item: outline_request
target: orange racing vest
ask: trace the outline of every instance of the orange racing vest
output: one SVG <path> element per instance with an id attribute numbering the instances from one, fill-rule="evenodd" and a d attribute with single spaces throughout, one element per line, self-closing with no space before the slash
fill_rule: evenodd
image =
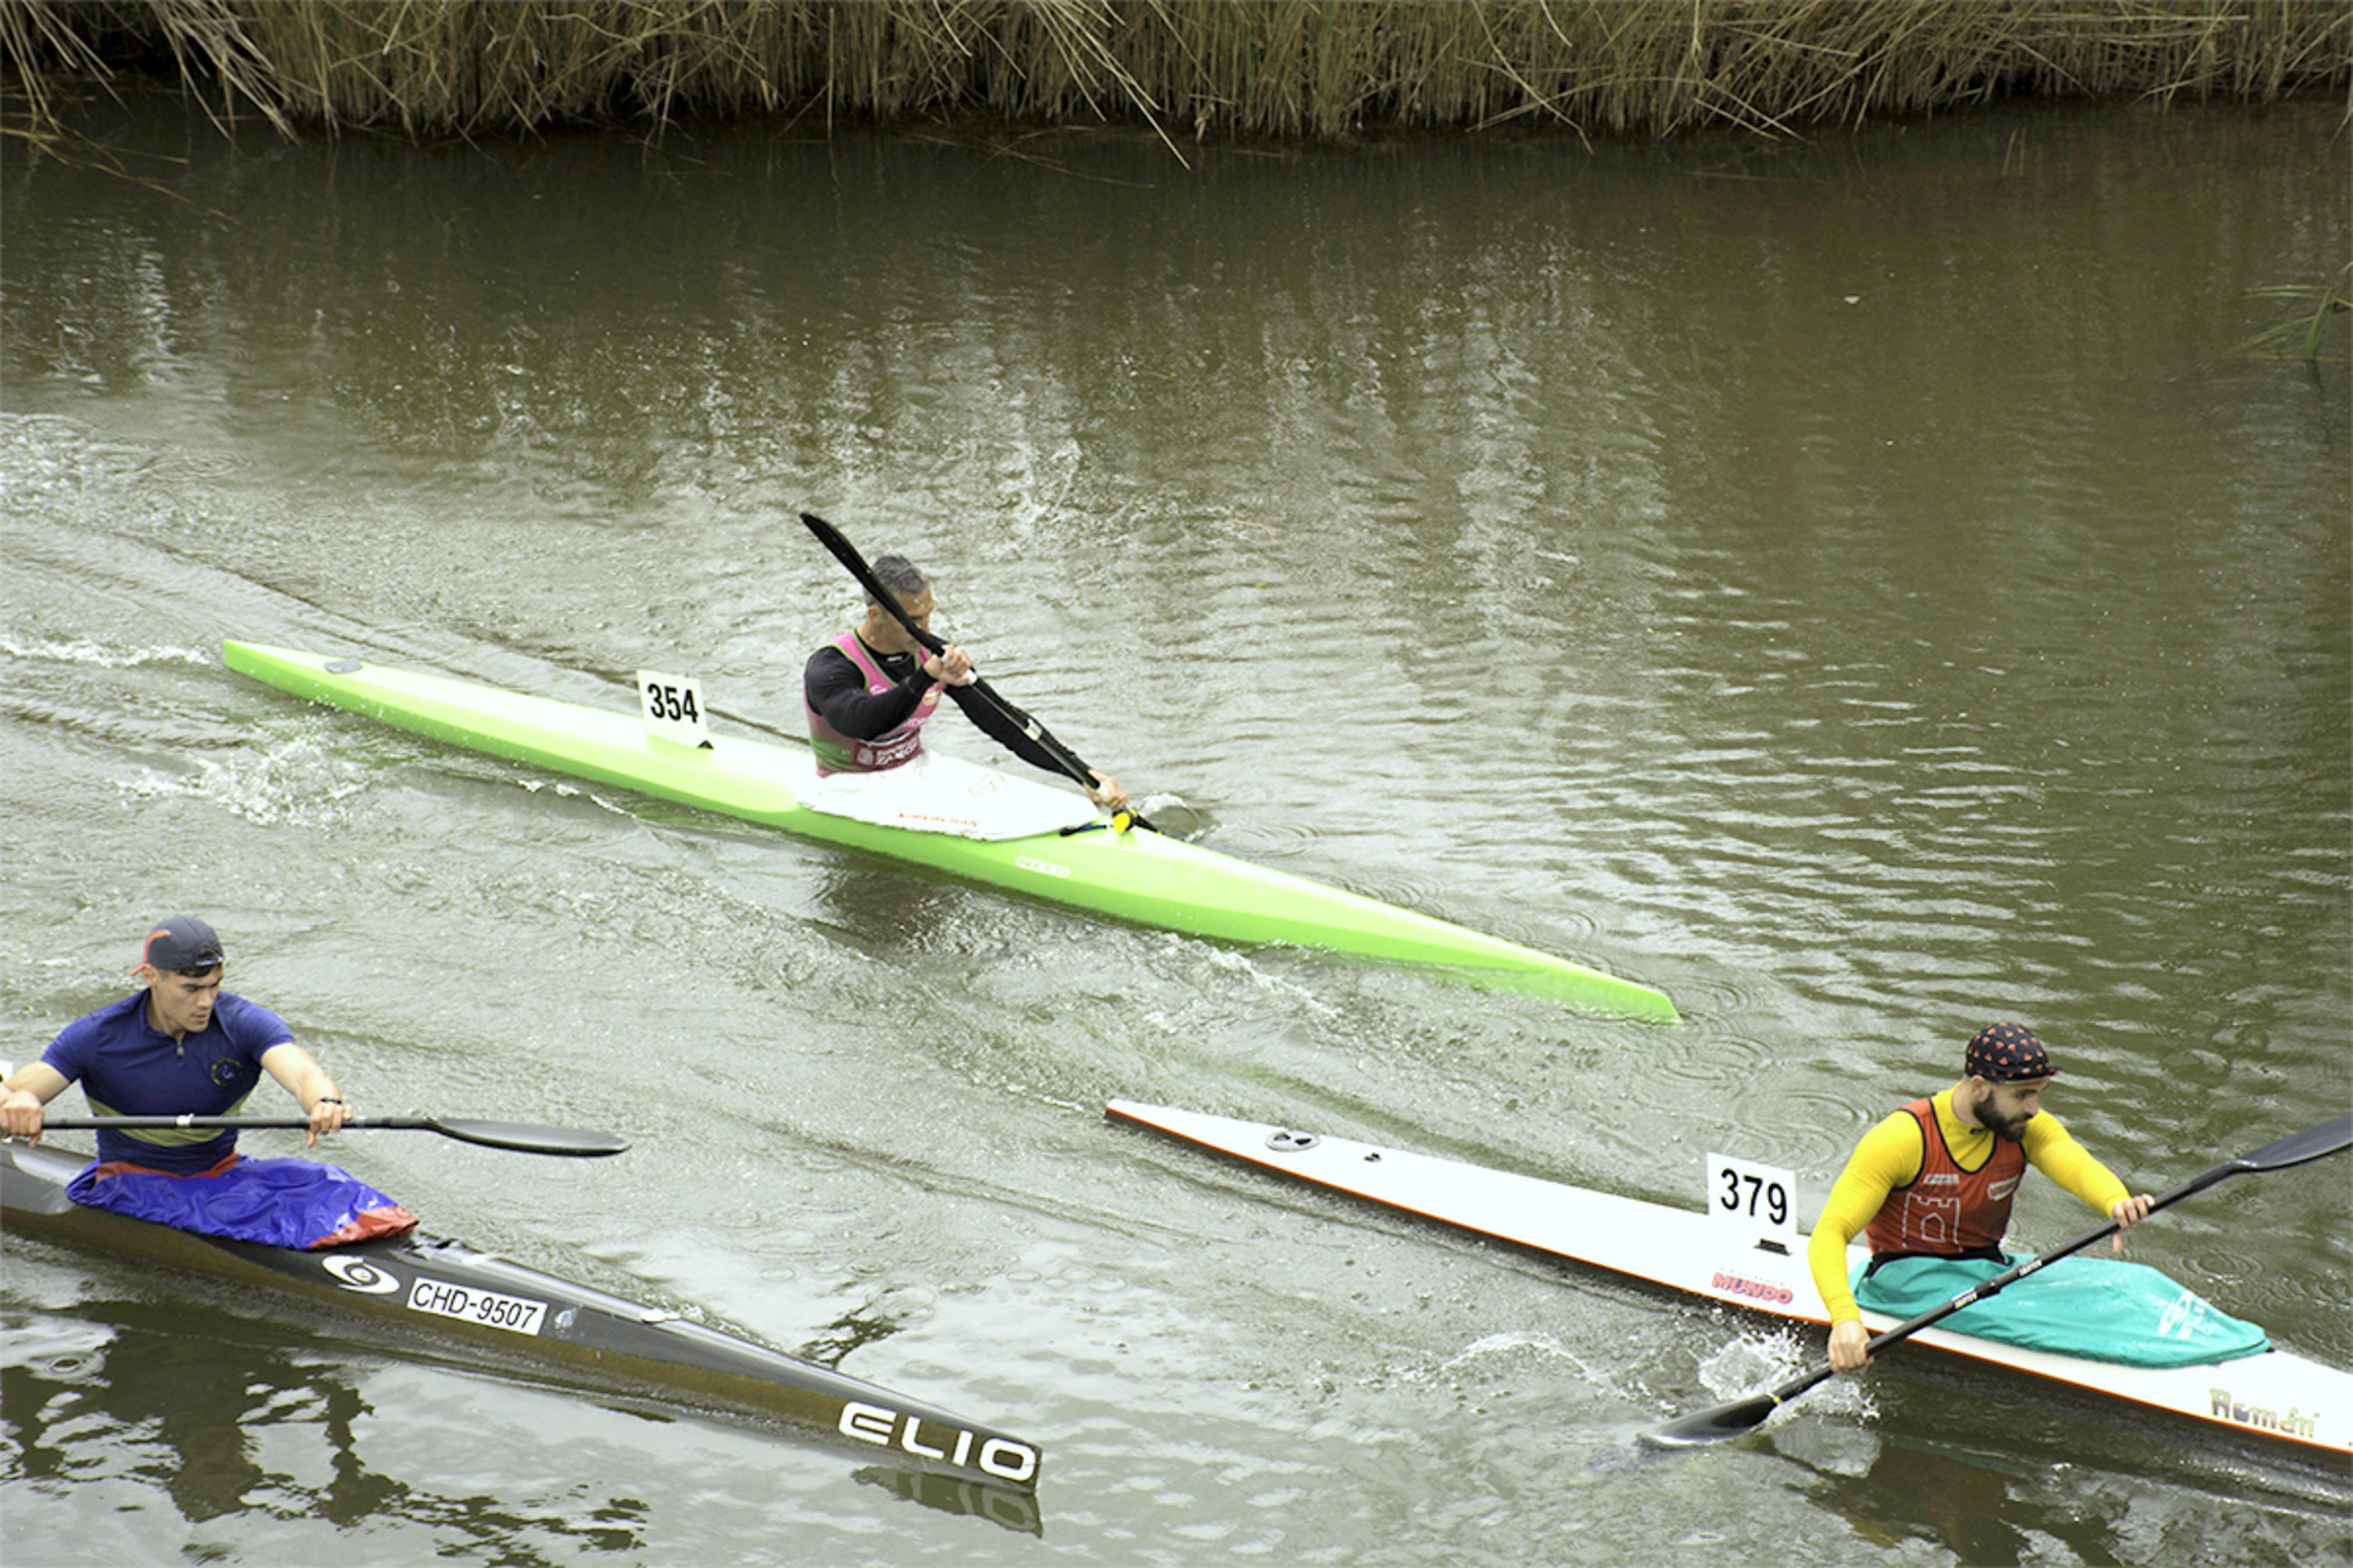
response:
<path id="1" fill-rule="evenodd" d="M 2009 1226 L 2015 1194 L 2029 1163 L 2021 1146 L 1998 1137 L 1983 1166 L 1972 1172 L 1959 1166 L 1946 1144 L 1933 1100 L 1920 1098 L 1903 1106 L 1921 1127 L 1924 1147 L 1920 1171 L 1911 1182 L 1892 1191 L 1865 1229 L 1873 1261 L 1904 1255 L 1957 1256 L 1974 1254 L 1994 1257 Z"/>

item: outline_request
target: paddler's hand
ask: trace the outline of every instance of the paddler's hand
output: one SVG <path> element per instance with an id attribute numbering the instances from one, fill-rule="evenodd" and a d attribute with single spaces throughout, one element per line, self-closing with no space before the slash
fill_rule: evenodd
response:
<path id="1" fill-rule="evenodd" d="M 1087 790 L 1092 803 L 1104 809 L 1115 813 L 1127 810 L 1129 806 L 1128 797 L 1116 780 L 1099 769 L 1092 769 L 1092 773 L 1097 784 Z"/>
<path id="2" fill-rule="evenodd" d="M 2112 1240 L 2112 1251 L 2119 1256 L 2123 1252 L 2125 1235 L 2134 1226 L 2145 1219 L 2154 1205 L 2152 1196 L 2143 1194 L 2118 1200 L 2109 1209 L 2110 1217 L 2117 1223 L 2119 1228 Z"/>
<path id="3" fill-rule="evenodd" d="M 1851 1372 L 1869 1364 L 1872 1359 L 1867 1349 L 1871 1336 L 1860 1319 L 1846 1319 L 1833 1325 L 1829 1337 L 1828 1359 L 1834 1372 L 1842 1373 Z"/>
<path id="4" fill-rule="evenodd" d="M 0 1133 L 12 1138 L 23 1138 L 28 1142 L 37 1142 L 42 1130 L 45 1106 L 39 1097 L 29 1090 L 20 1089 L 9 1093 L 0 1103 Z"/>
<path id="5" fill-rule="evenodd" d="M 921 667 L 925 674 L 934 680 L 952 686 L 967 684 L 974 677 L 975 669 L 970 657 L 957 645 L 948 645 L 943 652 L 926 657 Z"/>
<path id="6" fill-rule="evenodd" d="M 308 1112 L 310 1124 L 306 1138 L 306 1148 L 315 1146 L 318 1137 L 335 1131 L 344 1125 L 350 1115 L 349 1109 L 342 1100 L 333 1096 L 322 1096 L 313 1101 Z"/>

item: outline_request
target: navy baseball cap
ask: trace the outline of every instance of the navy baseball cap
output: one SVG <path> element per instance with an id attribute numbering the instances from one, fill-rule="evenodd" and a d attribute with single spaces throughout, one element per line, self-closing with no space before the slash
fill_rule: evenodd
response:
<path id="1" fill-rule="evenodd" d="M 1969 1040 L 1965 1059 L 1965 1074 L 1998 1082 L 2045 1079 L 2058 1075 L 2042 1043 L 2021 1023 L 2006 1021 L 1987 1026 Z"/>
<path id="2" fill-rule="evenodd" d="M 202 919 L 180 914 L 157 922 L 147 935 L 142 949 L 142 963 L 164 971 L 202 973 L 225 963 L 223 948 L 212 927 Z"/>

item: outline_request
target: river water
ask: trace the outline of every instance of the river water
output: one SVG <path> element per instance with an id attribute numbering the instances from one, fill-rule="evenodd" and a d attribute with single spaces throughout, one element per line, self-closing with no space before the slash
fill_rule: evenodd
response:
<path id="1" fill-rule="evenodd" d="M 744 1331 L 1037 1440 L 1048 1458 L 1035 1520 L 910 1501 L 840 1451 L 752 1423 L 666 1417 L 438 1346 L 14 1237 L 0 1282 L 0 1527 L 10 1568 L 86 1563 L 2146 1563 L 2347 1561 L 2348 1478 L 2207 1432 L 1897 1352 L 1735 1446 L 1659 1460 L 1637 1432 L 1802 1365 L 1819 1342 L 1295 1189 L 1103 1120 L 1115 1096 L 1278 1121 L 1694 1206 L 1710 1149 L 1790 1167 L 1808 1223 L 1856 1136 L 1898 1101 L 1952 1081 L 1966 1036 L 1998 1016 L 2029 1020 L 2065 1068 L 2049 1105 L 2137 1189 L 2157 1190 L 2352 1102 L 2353 487 L 2347 373 L 2237 352 L 2284 310 L 2247 291 L 2332 275 L 2353 245 L 2341 104 L 2249 111 L 2016 108 L 1812 137 L 1590 147 L 1556 134 L 1167 150 L 1129 132 L 712 128 L 462 146 L 224 137 L 173 103 L 87 106 L 71 162 L 5 155 L 0 983 L 16 1060 L 119 991 L 142 921 L 193 909 L 227 939 L 232 987 L 281 1011 L 361 1107 L 612 1128 L 636 1141 L 626 1159 L 558 1165 L 417 1135 L 348 1136 L 333 1152 L 451 1236 Z M 855 612 L 855 586 L 792 521 L 804 506 L 934 574 L 943 627 L 1075 748 L 1212 846 L 1498 932 L 1666 989 L 1685 1022 L 1660 1028 L 1296 952 L 1244 952 L 1042 906 L 425 742 L 227 673 L 222 638 L 289 643 L 626 709 L 637 668 L 700 674 L 728 733 L 797 729 L 799 665 Z M 2318 1361 L 2353 1366 L 2353 1168 L 2228 1182 L 2152 1222 L 2133 1249 Z M 2047 1246 L 2085 1222 L 2048 1182 L 2029 1181 L 2020 1230 Z M 951 716 L 934 743 L 992 754 Z"/>

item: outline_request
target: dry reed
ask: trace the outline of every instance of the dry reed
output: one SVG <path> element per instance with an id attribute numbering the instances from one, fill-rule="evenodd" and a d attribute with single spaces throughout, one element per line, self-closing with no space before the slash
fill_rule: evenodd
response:
<path id="1" fill-rule="evenodd" d="M 49 114 L 48 77 L 157 63 L 221 117 L 257 112 L 280 127 L 379 127 L 421 137 L 757 113 L 884 121 L 979 112 L 1016 121 L 1145 122 L 1168 140 L 1229 135 L 1327 138 L 1382 125 L 1478 127 L 1546 120 L 1588 133 L 1662 135 L 1716 124 L 1776 135 L 1805 124 L 1918 113 L 2011 95 L 2192 97 L 2264 102 L 2300 89 L 2343 92 L 2353 79 L 2353 7 L 2328 0 L 120 0 L 112 5 L 0 0 L 0 58 L 36 125 Z"/>

